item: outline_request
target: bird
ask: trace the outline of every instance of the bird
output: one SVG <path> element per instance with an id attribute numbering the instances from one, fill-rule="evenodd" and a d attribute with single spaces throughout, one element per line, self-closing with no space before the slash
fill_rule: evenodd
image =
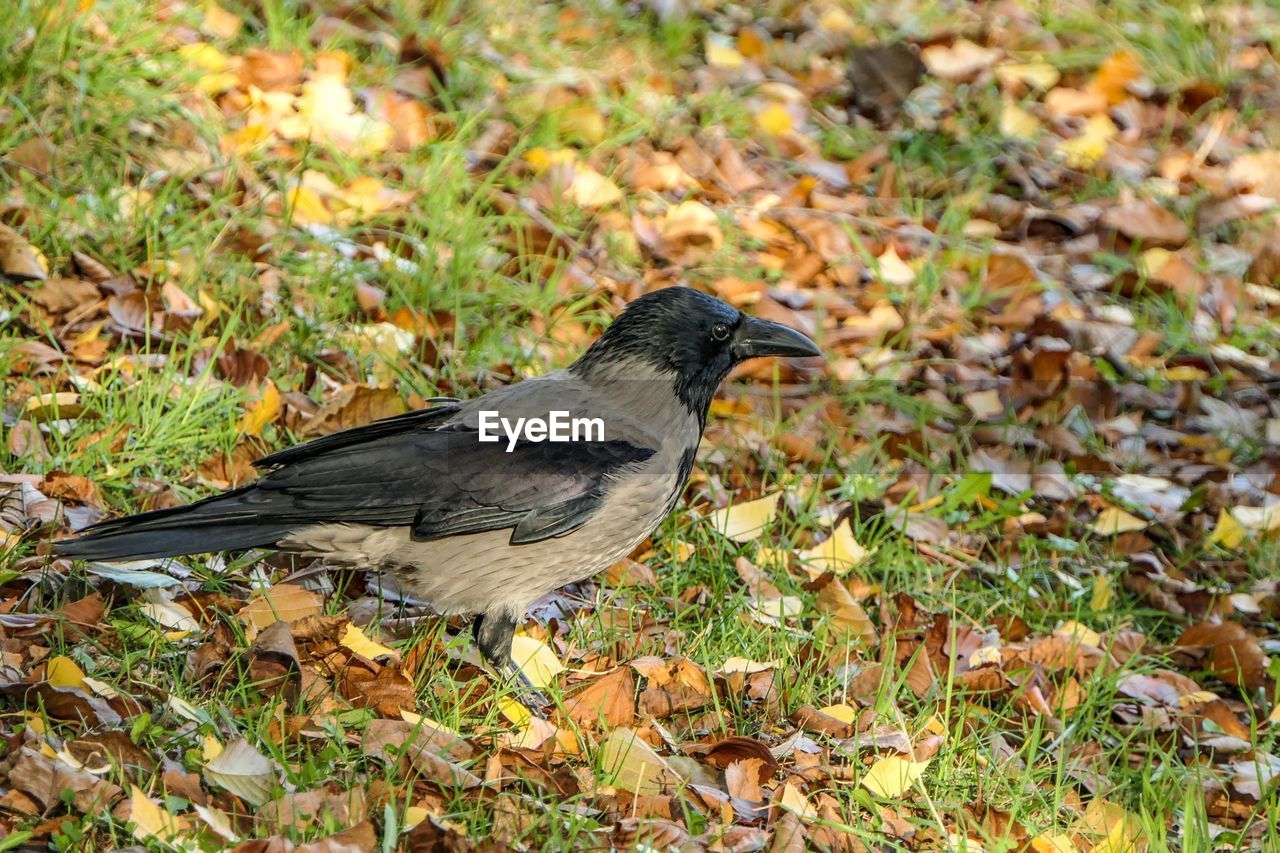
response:
<path id="1" fill-rule="evenodd" d="M 814 357 L 822 354 L 813 341 L 789 327 L 751 316 L 700 290 L 677 284 L 633 299 L 571 366 L 511 384 L 472 399 L 434 398 L 428 407 L 331 434 L 268 455 L 253 463 L 262 474 L 253 482 L 189 504 L 103 521 L 52 545 L 56 556 L 96 561 L 155 558 L 266 548 L 390 574 L 404 590 L 442 614 L 471 616 L 471 631 L 482 658 L 501 675 L 534 690 L 510 655 L 514 633 L 529 606 L 548 592 L 590 577 L 633 552 L 677 505 L 691 471 L 715 391 L 736 365 L 756 357 Z M 603 429 L 583 429 L 575 440 L 557 441 L 527 424 L 554 419 L 556 412 Z M 525 423 L 523 433 L 495 436 L 489 426 Z"/>

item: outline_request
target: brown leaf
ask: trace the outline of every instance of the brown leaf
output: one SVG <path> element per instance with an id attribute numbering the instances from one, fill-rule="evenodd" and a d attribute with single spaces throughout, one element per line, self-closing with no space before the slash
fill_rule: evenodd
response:
<path id="1" fill-rule="evenodd" d="M 475 757 L 476 751 L 468 742 L 455 733 L 424 719 L 416 723 L 411 723 L 401 719 L 373 719 L 368 722 L 362 735 L 361 747 L 366 754 L 386 760 L 394 757 L 405 745 L 410 743 L 460 761 L 466 761 Z"/>
<path id="2" fill-rule="evenodd" d="M 1181 219 L 1154 200 L 1147 199 L 1132 201 L 1106 210 L 1100 220 L 1101 224 L 1122 234 L 1132 240 L 1141 241 L 1144 247 L 1157 246 L 1168 248 L 1177 248 L 1185 244 L 1190 237 L 1190 231 Z"/>
<path id="3" fill-rule="evenodd" d="M 77 307 L 98 301 L 101 295 L 96 285 L 85 280 L 53 277 L 31 292 L 31 298 L 47 310 L 56 314 L 63 313 Z"/>
<path id="4" fill-rule="evenodd" d="M 583 689 L 565 699 L 565 708 L 569 719 L 583 726 L 592 726 L 598 723 L 607 728 L 630 725 L 634 718 L 636 710 L 635 699 L 635 679 L 629 667 L 620 667 L 615 671 L 589 681 Z"/>
<path id="5" fill-rule="evenodd" d="M 809 705 L 802 705 L 791 717 L 792 721 L 803 730 L 808 732 L 828 735 L 839 738 L 847 738 L 852 736 L 855 730 L 854 726 L 830 716 Z"/>
<path id="6" fill-rule="evenodd" d="M 852 49 L 848 73 L 853 108 L 859 112 L 881 120 L 891 117 L 921 81 L 925 71 L 924 63 L 912 45 L 899 43 L 869 45 Z"/>
<path id="7" fill-rule="evenodd" d="M 57 808 L 65 791 L 71 791 L 73 805 L 79 812 L 87 814 L 107 811 L 113 803 L 122 797 L 124 792 L 121 788 L 88 772 L 73 769 L 60 761 L 50 759 L 31 748 L 23 746 L 20 750 L 8 774 L 9 784 L 36 799 L 47 809 Z"/>
<path id="8" fill-rule="evenodd" d="M 252 49 L 244 57 L 240 73 L 242 84 L 246 86 L 251 85 L 266 91 L 291 89 L 301 83 L 304 67 L 304 57 L 299 51 L 269 51 Z"/>
<path id="9" fill-rule="evenodd" d="M 301 667 L 296 646 L 287 621 L 278 621 L 269 625 L 259 633 L 249 652 L 249 666 L 251 682 L 260 690 L 271 692 L 286 688 L 291 691 L 290 695 L 295 696 L 301 682 Z"/>
<path id="10" fill-rule="evenodd" d="M 8 442 L 10 453 L 19 459 L 28 463 L 41 464 L 47 463 L 51 458 L 46 445 L 37 425 L 27 419 L 16 422 L 9 433 Z"/>
<path id="11" fill-rule="evenodd" d="M 292 853 L 375 853 L 379 848 L 377 831 L 370 821 L 364 820 L 359 823 L 340 832 L 317 840 L 294 847 Z"/>
<path id="12" fill-rule="evenodd" d="M 277 621 L 290 622 L 307 616 L 318 615 L 322 610 L 324 599 L 318 594 L 296 584 L 281 583 L 255 597 L 237 613 L 238 618 L 247 625 L 262 629 Z"/>
<path id="13" fill-rule="evenodd" d="M 1258 642 L 1241 624 L 1233 622 L 1213 623 L 1202 622 L 1186 630 L 1175 643 L 1180 647 L 1202 649 L 1208 653 L 1208 669 L 1224 682 L 1251 690 L 1266 686 L 1268 682 L 1267 668 L 1269 661 Z"/>
<path id="14" fill-rule="evenodd" d="M 14 281 L 30 281 L 45 280 L 47 273 L 42 256 L 22 235 L 5 225 L 0 224 L 0 274 Z"/>
<path id="15" fill-rule="evenodd" d="M 402 710 L 412 710 L 416 705 L 416 695 L 412 683 L 396 665 L 379 666 L 377 673 L 371 673 L 366 669 L 352 665 L 344 669 L 340 688 L 343 695 L 358 707 L 372 708 L 384 717 L 399 718 Z"/>
<path id="16" fill-rule="evenodd" d="M 724 769 L 733 763 L 749 759 L 756 759 L 760 761 L 757 782 L 762 784 L 768 781 L 779 770 L 779 765 L 766 744 L 758 740 L 743 736 L 732 736 L 710 745 L 704 744 L 689 745 L 684 748 L 687 754 L 701 757 L 703 761 L 719 769 Z"/>
<path id="17" fill-rule="evenodd" d="M 326 816 L 338 825 L 348 826 L 365 818 L 367 807 L 363 790 L 357 786 L 343 791 L 336 782 L 332 782 L 324 788 L 310 791 L 287 794 L 262 806 L 257 815 L 258 820 L 274 830 L 279 831 L 291 828 L 302 829 L 325 821 Z"/>
<path id="18" fill-rule="evenodd" d="M 306 436 L 319 436 L 366 424 L 373 421 L 403 413 L 406 407 L 395 389 L 381 389 L 362 386 L 352 386 L 325 403 L 312 419 L 302 427 L 301 433 Z"/>

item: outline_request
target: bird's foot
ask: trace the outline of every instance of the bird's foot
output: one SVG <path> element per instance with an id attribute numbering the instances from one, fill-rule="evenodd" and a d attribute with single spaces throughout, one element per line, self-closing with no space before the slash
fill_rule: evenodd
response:
<path id="1" fill-rule="evenodd" d="M 545 719 L 544 709 L 552 705 L 524 672 L 511 658 L 511 648 L 516 624 L 515 617 L 505 612 L 479 614 L 471 626 L 483 658 L 496 674 L 496 681 L 510 688 L 516 699 L 533 713 Z"/>
<path id="2" fill-rule="evenodd" d="M 553 704 L 516 664 L 509 658 L 499 669 L 500 678 L 508 685 L 519 702 L 536 715 L 545 719 L 545 709 Z"/>

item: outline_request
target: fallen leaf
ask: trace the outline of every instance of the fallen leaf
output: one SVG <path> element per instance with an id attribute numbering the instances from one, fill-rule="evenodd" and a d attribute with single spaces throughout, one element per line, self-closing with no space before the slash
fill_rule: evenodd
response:
<path id="1" fill-rule="evenodd" d="M 527 679 L 538 689 L 554 683 L 557 675 L 564 671 L 564 667 L 556 655 L 545 643 L 523 634 L 517 634 L 512 640 L 511 659 L 521 670 Z"/>
<path id="2" fill-rule="evenodd" d="M 614 728 L 600 747 L 600 767 L 610 779 L 613 786 L 637 794 L 659 794 L 672 788 L 682 780 L 668 762 L 660 756 L 632 730 L 627 728 Z"/>
<path id="3" fill-rule="evenodd" d="M 269 800 L 275 781 L 275 769 L 271 761 L 252 746 L 243 738 L 238 738 L 226 746 L 222 753 L 204 766 L 203 775 L 206 780 L 223 788 L 255 806 L 261 806 Z"/>
<path id="4" fill-rule="evenodd" d="M 722 535 L 738 543 L 750 542 L 760 537 L 766 527 L 776 518 L 781 497 L 781 491 L 755 500 L 735 503 L 711 513 L 712 528 Z"/>
<path id="5" fill-rule="evenodd" d="M 923 50 L 921 56 L 930 74 L 947 80 L 960 80 L 972 78 L 982 71 L 992 67 L 1001 58 L 1001 50 L 982 47 L 966 39 L 958 39 L 951 45 L 931 45 Z"/>
<path id="6" fill-rule="evenodd" d="M 372 660 L 382 657 L 398 657 L 398 652 L 372 640 L 357 626 L 353 623 L 348 623 L 345 631 L 340 641 L 341 645 L 362 656 Z"/>
<path id="7" fill-rule="evenodd" d="M 1129 532 L 1144 530 L 1149 526 L 1149 522 L 1133 515 L 1117 507 L 1106 507 L 1090 526 L 1090 531 L 1103 536 L 1113 536 Z"/>
<path id="8" fill-rule="evenodd" d="M 851 523 L 846 517 L 835 528 L 827 539 L 799 555 L 801 561 L 815 576 L 830 570 L 838 577 L 845 575 L 855 566 L 866 560 L 872 553 L 857 542 L 852 531 Z"/>
<path id="9" fill-rule="evenodd" d="M 47 277 L 48 265 L 43 255 L 17 232 L 5 225 L 0 224 L 0 273 L 14 281 L 30 281 L 43 280 Z"/>
<path id="10" fill-rule="evenodd" d="M 911 761 L 896 755 L 891 755 L 876 761 L 861 780 L 861 784 L 875 795 L 888 798 L 896 798 L 902 796 L 923 774 L 931 761 Z"/>
<path id="11" fill-rule="evenodd" d="M 133 824 L 132 835 L 140 841 L 168 842 L 182 835 L 187 827 L 184 821 L 156 804 L 137 786 L 131 786 L 130 820 Z"/>
<path id="12" fill-rule="evenodd" d="M 258 629 L 262 629 L 279 620 L 290 622 L 308 616 L 317 615 L 322 612 L 324 600 L 320 595 L 296 584 L 282 583 L 256 596 L 237 613 L 241 621 Z"/>

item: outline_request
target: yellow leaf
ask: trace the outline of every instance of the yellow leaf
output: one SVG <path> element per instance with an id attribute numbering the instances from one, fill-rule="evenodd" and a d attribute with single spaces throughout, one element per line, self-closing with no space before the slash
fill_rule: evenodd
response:
<path id="1" fill-rule="evenodd" d="M 916 273 L 899 255 L 891 244 L 877 259 L 877 269 L 879 281 L 890 285 L 905 286 L 913 284 L 916 279 Z"/>
<path id="2" fill-rule="evenodd" d="M 781 492 L 754 500 L 733 504 L 710 514 L 713 529 L 722 535 L 736 542 L 743 543 L 758 539 L 765 527 L 773 521 L 777 515 Z"/>
<path id="3" fill-rule="evenodd" d="M 1084 131 L 1076 137 L 1059 144 L 1058 151 L 1068 165 L 1074 168 L 1089 168 L 1096 164 L 1106 153 L 1109 143 L 1118 133 L 1118 129 L 1106 114 L 1091 116 L 1087 122 Z"/>
<path id="4" fill-rule="evenodd" d="M 241 30 L 243 23 L 241 18 L 218 5 L 214 0 L 206 0 L 203 19 L 200 28 L 201 32 L 210 37 L 224 40 L 234 38 Z"/>
<path id="5" fill-rule="evenodd" d="M 888 798 L 898 798 L 921 777 L 929 764 L 929 760 L 917 762 L 907 760 L 899 756 L 893 755 L 878 760 L 862 778 L 861 784 L 875 795 Z"/>
<path id="6" fill-rule="evenodd" d="M 674 245 L 678 244 L 706 247 L 716 251 L 723 243 L 723 235 L 716 213 L 700 201 L 687 200 L 670 209 L 664 217 L 661 229 L 661 236 L 664 243 Z"/>
<path id="7" fill-rule="evenodd" d="M 1030 141 L 1035 139 L 1040 133 L 1041 127 L 1040 121 L 1010 100 L 1006 100 L 1003 105 L 999 118 L 999 131 L 1004 136 L 1012 138 Z"/>
<path id="8" fill-rule="evenodd" d="M 1060 81 L 1060 73 L 1051 63 L 1042 62 L 1010 63 L 1003 63 L 995 68 L 996 78 L 1002 87 L 1011 88 L 1020 84 L 1032 90 L 1041 91 L 1053 88 Z"/>
<path id="9" fill-rule="evenodd" d="M 1117 535 L 1123 533 L 1141 531 L 1149 526 L 1149 522 L 1133 515 L 1117 507 L 1108 507 L 1101 512 L 1090 527 L 1092 532 L 1105 536 Z"/>
<path id="10" fill-rule="evenodd" d="M 1120 806 L 1103 798 L 1099 797 L 1093 799 L 1086 808 L 1084 814 L 1075 822 L 1081 830 L 1101 838 L 1091 849 L 1096 853 L 1135 853 L 1140 849 L 1143 836 L 1141 823 L 1137 817 Z"/>
<path id="11" fill-rule="evenodd" d="M 328 225 L 333 223 L 335 219 L 334 215 L 328 208 L 319 193 L 310 187 L 302 186 L 296 186 L 289 191 L 287 199 L 292 221 L 300 225 Z"/>
<path id="12" fill-rule="evenodd" d="M 182 829 L 182 825 L 178 818 L 151 801 L 142 790 L 136 786 L 131 786 L 130 819 L 133 824 L 133 836 L 139 840 L 152 840 L 167 841 L 179 835 Z"/>
<path id="13" fill-rule="evenodd" d="M 755 560 L 756 564 L 762 568 L 778 570 L 786 570 L 789 560 L 790 552 L 784 549 L 760 546 L 756 549 Z"/>
<path id="14" fill-rule="evenodd" d="M 738 50 L 709 34 L 705 42 L 705 53 L 707 64 L 712 67 L 727 69 L 738 69 L 745 65 L 746 59 Z"/>
<path id="15" fill-rule="evenodd" d="M 1103 643 L 1101 635 L 1078 622 L 1071 620 L 1063 622 L 1054 629 L 1053 635 L 1071 638 L 1078 644 L 1101 648 Z"/>
<path id="16" fill-rule="evenodd" d="M 846 704 L 836 704 L 820 708 L 820 712 L 841 722 L 847 724 L 853 724 L 857 718 L 858 710 Z"/>
<path id="17" fill-rule="evenodd" d="M 817 816 L 816 810 L 808 801 L 806 797 L 800 790 L 790 783 L 785 783 L 781 794 L 774 800 L 779 806 L 795 814 L 807 823 L 815 820 Z"/>
<path id="18" fill-rule="evenodd" d="M 1211 377 L 1207 371 L 1192 365 L 1175 365 L 1158 371 L 1159 377 L 1170 382 L 1207 382 Z"/>
<path id="19" fill-rule="evenodd" d="M 223 744 L 213 735 L 205 734 L 202 745 L 202 753 L 203 761 L 206 763 L 216 758 L 223 752 L 224 748 Z"/>
<path id="20" fill-rule="evenodd" d="M 1031 850 L 1035 853 L 1077 853 L 1078 849 L 1067 834 L 1048 832 L 1039 835 L 1031 839 L 1030 844 Z"/>
<path id="21" fill-rule="evenodd" d="M 575 163 L 577 154 L 570 148 L 549 149 L 538 147 L 530 150 L 524 155 L 524 159 L 536 172 L 541 173 L 557 165 Z"/>
<path id="22" fill-rule="evenodd" d="M 401 830 L 407 830 L 411 829 L 426 819 L 430 814 L 427 809 L 419 806 L 408 806 L 402 816 L 401 825 Z"/>
<path id="23" fill-rule="evenodd" d="M 772 104 L 754 116 L 755 125 L 765 133 L 774 136 L 780 136 L 791 132 L 794 128 L 792 117 L 786 107 L 780 104 Z"/>
<path id="24" fill-rule="evenodd" d="M 592 146 L 599 145 L 606 137 L 608 128 L 605 116 L 592 102 L 581 100 L 562 109 L 558 114 L 561 129 L 567 141 L 578 141 Z"/>
<path id="25" fill-rule="evenodd" d="M 872 552 L 860 545 L 854 537 L 850 523 L 847 518 L 840 522 L 829 538 L 799 555 L 800 559 L 810 567 L 819 572 L 831 571 L 838 576 L 842 576 L 855 566 L 868 558 Z"/>
<path id="26" fill-rule="evenodd" d="M 861 34 L 859 25 L 845 10 L 832 6 L 822 13 L 818 22 L 820 27 L 828 31 L 852 36 Z"/>
<path id="27" fill-rule="evenodd" d="M 1088 85 L 1088 89 L 1103 96 L 1111 106 L 1120 104 L 1129 97 L 1128 86 L 1142 76 L 1142 70 L 1137 56 L 1127 51 L 1120 51 L 1106 58 Z"/>
<path id="28" fill-rule="evenodd" d="M 565 669 L 554 652 L 544 643 L 526 635 L 515 635 L 512 641 L 511 659 L 521 670 L 527 679 L 536 687 L 541 688 L 553 683 L 557 675 Z"/>
<path id="29" fill-rule="evenodd" d="M 85 674 L 81 669 L 71 658 L 59 655 L 50 659 L 46 665 L 45 680 L 54 687 L 85 687 Z"/>
<path id="30" fill-rule="evenodd" d="M 1140 275 L 1146 278 L 1155 277 L 1176 253 L 1163 248 L 1155 247 L 1146 250 L 1139 256 L 1136 266 Z"/>
<path id="31" fill-rule="evenodd" d="M 624 197 L 622 191 L 613 181 L 586 165 L 579 164 L 575 167 L 573 181 L 568 192 L 570 198 L 580 207 L 593 210 L 616 203 Z"/>
<path id="32" fill-rule="evenodd" d="M 773 661 L 765 662 L 760 662 L 741 657 L 728 657 L 721 668 L 723 673 L 740 673 L 749 674 L 765 671 L 776 667 L 777 663 Z"/>
<path id="33" fill-rule="evenodd" d="M 507 695 L 502 695 L 497 698 L 500 713 L 519 728 L 523 729 L 533 717 L 532 712 L 519 702 Z"/>
<path id="34" fill-rule="evenodd" d="M 991 646 L 982 646 L 976 649 L 970 654 L 968 663 L 971 668 L 975 668 L 990 664 L 997 664 L 1001 662 L 1002 658 L 999 646 L 989 645 Z"/>
<path id="35" fill-rule="evenodd" d="M 216 47 L 206 42 L 196 42 L 182 46 L 177 50 L 183 60 L 200 70 L 211 73 L 219 73 L 227 71 L 230 65 L 229 58 Z"/>
<path id="36" fill-rule="evenodd" d="M 283 403 L 280 393 L 273 382 L 267 380 L 263 386 L 259 397 L 244 414 L 241 420 L 240 428 L 245 434 L 253 436 L 260 435 L 264 428 L 278 417 L 282 410 Z"/>
<path id="37" fill-rule="evenodd" d="M 371 660 L 384 656 L 398 656 L 398 652 L 393 649 L 371 640 L 359 627 L 349 622 L 340 643 L 341 645 L 362 656 Z"/>
<path id="38" fill-rule="evenodd" d="M 1224 508 L 1219 510 L 1216 526 L 1206 541 L 1206 548 L 1215 545 L 1220 545 L 1227 549 L 1237 548 L 1243 541 L 1247 533 L 1243 525 L 1229 512 Z"/>
<path id="39" fill-rule="evenodd" d="M 1114 584 L 1110 575 L 1104 574 L 1095 575 L 1091 597 L 1091 609 L 1095 611 L 1102 611 L 1109 608 L 1114 598 Z"/>

